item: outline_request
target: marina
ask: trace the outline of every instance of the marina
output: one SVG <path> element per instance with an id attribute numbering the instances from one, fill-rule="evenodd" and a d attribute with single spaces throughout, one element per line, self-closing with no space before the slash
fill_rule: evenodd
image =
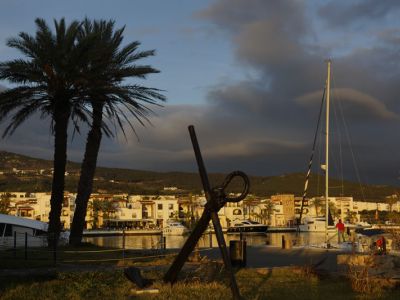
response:
<path id="1" fill-rule="evenodd" d="M 279 232 L 262 234 L 256 233 L 247 233 L 243 234 L 243 237 L 246 241 L 248 246 L 266 246 L 281 247 L 282 243 L 282 235 L 287 240 L 295 241 L 293 246 L 316 246 L 324 243 L 325 239 L 325 233 L 311 232 L 313 233 L 304 232 L 300 233 L 292 232 L 287 232 L 283 233 Z M 161 235 L 139 235 L 137 236 L 126 236 L 125 241 L 125 247 L 128 249 L 157 249 L 161 248 L 162 242 Z M 123 244 L 123 236 L 101 236 L 93 237 L 85 236 L 83 241 L 92 243 L 98 246 L 107 247 L 122 248 Z M 198 245 L 201 248 L 214 248 L 218 247 L 217 240 L 215 234 L 207 233 L 201 236 Z M 178 249 L 182 247 L 188 236 L 166 236 L 166 249 Z M 227 244 L 231 241 L 239 240 L 240 238 L 238 234 L 226 234 L 225 232 L 224 237 Z M 335 238 L 335 234 L 332 234 L 332 243 L 334 246 L 337 242 L 337 238 Z"/>

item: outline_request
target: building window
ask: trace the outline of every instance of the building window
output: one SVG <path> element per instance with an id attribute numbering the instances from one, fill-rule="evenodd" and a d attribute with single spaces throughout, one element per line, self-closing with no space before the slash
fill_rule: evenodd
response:
<path id="1" fill-rule="evenodd" d="M 234 209 L 233 211 L 233 215 L 242 215 L 242 211 L 239 209 Z"/>
<path id="2" fill-rule="evenodd" d="M 169 204 L 168 206 L 169 210 L 172 210 L 173 208 L 173 204 Z"/>
<path id="3" fill-rule="evenodd" d="M 162 210 L 163 208 L 163 204 L 158 204 L 157 208 L 158 206 L 158 210 Z"/>

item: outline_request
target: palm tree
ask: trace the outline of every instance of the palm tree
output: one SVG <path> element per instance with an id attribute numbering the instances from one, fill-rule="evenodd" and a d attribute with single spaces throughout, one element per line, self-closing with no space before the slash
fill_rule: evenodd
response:
<path id="1" fill-rule="evenodd" d="M 333 218 L 340 218 L 340 214 L 338 209 L 337 209 L 335 204 L 333 202 L 329 202 L 329 211 L 331 214 Z"/>
<path id="2" fill-rule="evenodd" d="M 10 198 L 11 200 L 11 194 L 9 193 L 5 193 L 0 194 L 0 214 L 8 214 L 10 211 L 11 207 L 11 203 Z"/>
<path id="3" fill-rule="evenodd" d="M 348 210 L 346 214 L 346 216 L 349 222 L 352 223 L 356 221 L 357 221 L 357 213 L 354 211 Z"/>
<path id="4" fill-rule="evenodd" d="M 3 138 L 10 135 L 27 119 L 38 112 L 42 118 L 51 117 L 51 131 L 54 136 L 54 170 L 52 183 L 51 206 L 49 217 L 49 245 L 57 241 L 62 226 L 60 220 L 64 190 L 64 185 L 67 154 L 67 131 L 70 118 L 72 118 L 75 128 L 79 130 L 77 121 L 82 120 L 87 121 L 87 111 L 81 100 L 83 96 L 82 83 L 85 78 L 82 71 L 87 60 L 88 50 L 90 44 L 89 37 L 77 45 L 76 40 L 80 30 L 80 23 L 75 21 L 67 26 L 64 19 L 54 21 L 55 29 L 54 34 L 43 19 L 36 19 L 36 35 L 32 36 L 22 31 L 18 37 L 9 39 L 7 45 L 20 51 L 26 57 L 0 63 L 0 80 L 6 80 L 17 86 L 0 93 L 0 121 L 4 121 L 7 117 L 11 115 L 10 121 L 3 134 Z"/>
<path id="5" fill-rule="evenodd" d="M 319 215 L 319 213 L 323 205 L 323 200 L 320 198 L 315 197 L 313 202 L 315 209 L 317 218 Z"/>
<path id="6" fill-rule="evenodd" d="M 264 204 L 265 208 L 262 210 L 263 218 L 267 220 L 267 224 L 271 224 L 270 223 L 271 216 L 274 210 L 274 205 L 272 201 L 270 200 L 266 200 Z"/>
<path id="7" fill-rule="evenodd" d="M 152 112 L 145 104 L 157 104 L 158 100 L 164 101 L 165 97 L 160 94 L 160 90 L 139 85 L 129 85 L 125 83 L 126 79 L 133 78 L 145 79 L 148 74 L 160 72 L 148 65 L 138 65 L 134 64 L 140 59 L 155 55 L 155 50 L 141 52 L 137 50 L 140 44 L 139 42 L 132 42 L 122 48 L 124 27 L 114 31 L 114 21 L 91 21 L 86 19 L 83 24 L 81 38 L 92 35 L 96 36 L 94 49 L 102 49 L 102 51 L 92 53 L 89 74 L 97 74 L 89 81 L 88 92 L 92 109 L 92 121 L 91 128 L 88 134 L 77 194 L 75 211 L 70 236 L 70 243 L 76 245 L 81 243 L 87 206 L 93 186 L 93 180 L 96 168 L 98 154 L 103 132 L 108 136 L 113 135 L 104 119 L 111 120 L 125 135 L 123 120 L 135 131 L 128 115 L 132 116 L 143 126 L 143 121 L 148 121 L 147 116 Z"/>

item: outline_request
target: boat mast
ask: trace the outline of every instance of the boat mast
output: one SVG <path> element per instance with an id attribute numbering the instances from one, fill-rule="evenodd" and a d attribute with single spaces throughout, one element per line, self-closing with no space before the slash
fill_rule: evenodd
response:
<path id="1" fill-rule="evenodd" d="M 329 203 L 328 199 L 329 193 L 329 120 L 330 98 L 330 75 L 331 61 L 329 58 L 327 61 L 327 72 L 326 95 L 326 137 L 325 170 L 325 198 L 326 202 L 325 213 L 325 241 L 328 248 L 328 219 Z"/>

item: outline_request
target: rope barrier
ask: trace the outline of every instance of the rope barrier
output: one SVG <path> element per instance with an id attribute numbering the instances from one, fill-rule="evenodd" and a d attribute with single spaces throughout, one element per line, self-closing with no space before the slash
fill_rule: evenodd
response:
<path id="1" fill-rule="evenodd" d="M 111 252 L 119 252 L 128 250 L 130 249 L 124 249 L 120 248 L 122 249 L 117 249 L 99 250 L 72 250 L 56 251 L 59 253 L 94 253 Z"/>

